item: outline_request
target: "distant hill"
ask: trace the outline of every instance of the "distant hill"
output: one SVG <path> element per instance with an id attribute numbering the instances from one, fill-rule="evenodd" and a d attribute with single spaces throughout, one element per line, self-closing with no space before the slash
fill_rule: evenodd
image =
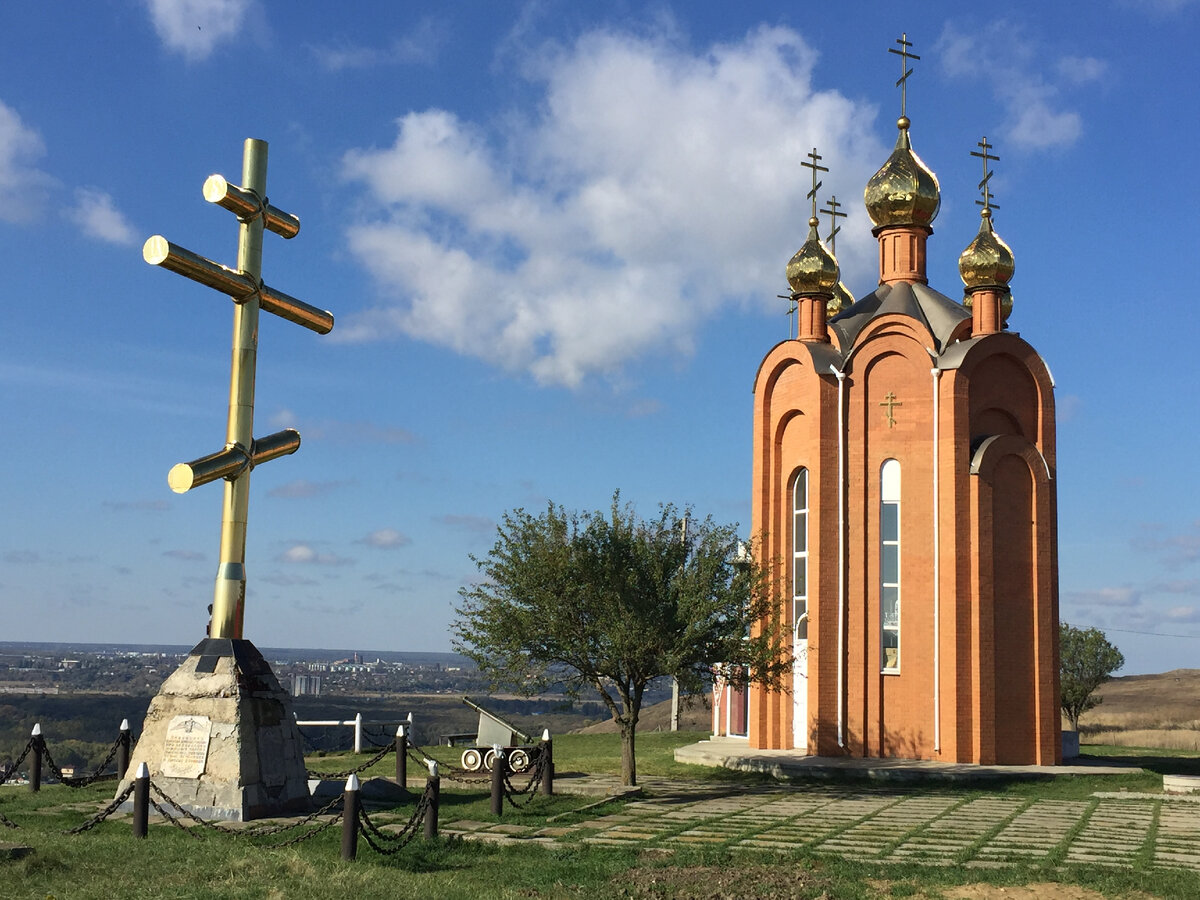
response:
<path id="1" fill-rule="evenodd" d="M 681 701 L 679 730 L 688 731 L 711 731 L 711 713 L 707 696 Z M 669 699 L 643 708 L 639 717 L 638 732 L 670 731 L 671 702 Z M 597 733 L 612 733 L 618 731 L 618 727 L 610 717 L 606 719 L 576 730 L 570 733 L 586 734 Z"/>

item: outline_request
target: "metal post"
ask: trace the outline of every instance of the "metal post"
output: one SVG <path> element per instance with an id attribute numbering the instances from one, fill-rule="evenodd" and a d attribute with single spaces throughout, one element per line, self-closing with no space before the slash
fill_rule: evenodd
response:
<path id="1" fill-rule="evenodd" d="M 148 828 L 150 776 L 147 764 L 143 761 L 137 770 L 134 789 L 134 803 L 132 829 L 134 838 L 147 838 Z"/>
<path id="2" fill-rule="evenodd" d="M 680 713 L 680 704 L 679 685 L 678 678 L 672 677 L 672 684 L 670 731 L 675 732 L 679 731 Z"/>
<path id="3" fill-rule="evenodd" d="M 40 792 L 43 760 L 45 744 L 39 723 L 35 723 L 31 733 L 32 749 L 32 757 L 30 775 L 30 788 L 32 792 Z"/>
<path id="4" fill-rule="evenodd" d="M 358 754 L 362 753 L 363 737 L 363 718 L 361 712 L 356 714 L 354 721 L 354 753 Z"/>
<path id="5" fill-rule="evenodd" d="M 359 781 L 356 774 L 351 774 L 346 783 L 344 798 L 341 846 L 341 860 L 346 861 L 352 861 L 356 859 L 359 825 L 360 804 L 359 789 Z"/>
<path id="6" fill-rule="evenodd" d="M 505 769 L 507 764 L 505 750 L 499 745 L 493 745 L 494 756 L 491 776 L 491 812 L 494 816 L 501 817 L 503 810 Z"/>
<path id="7" fill-rule="evenodd" d="M 541 783 L 541 793 L 546 796 L 553 796 L 553 782 L 554 768 L 552 742 L 549 731 L 545 729 L 542 736 L 542 761 L 543 771 Z"/>
<path id="8" fill-rule="evenodd" d="M 424 817 L 424 837 L 428 840 L 435 839 L 438 835 L 438 819 L 440 799 L 440 777 L 438 773 L 438 763 L 433 760 L 428 760 L 429 774 L 427 785 L 427 790 L 429 794 L 429 802 Z"/>
<path id="9" fill-rule="evenodd" d="M 117 781 L 123 781 L 128 770 L 132 745 L 132 738 L 129 724 L 127 719 L 123 719 L 120 726 L 116 761 L 117 767 Z"/>
<path id="10" fill-rule="evenodd" d="M 405 727 L 402 723 L 397 729 L 395 740 L 396 768 L 396 784 L 403 789 L 407 787 L 407 749 L 408 745 Z"/>
<path id="11" fill-rule="evenodd" d="M 245 553 L 249 492 L 249 470 L 225 481 L 219 564 L 214 593 L 212 637 L 239 639 L 243 638 L 244 604 L 246 586 Z M 248 454 L 253 444 L 253 419 L 259 308 L 259 297 L 253 294 L 243 302 L 235 304 L 232 357 L 226 445 L 239 447 Z M 261 283 L 263 216 L 256 215 L 240 222 L 237 268 L 256 283 Z M 266 197 L 268 146 L 264 140 L 247 139 L 244 145 L 242 187 L 262 198 Z"/>

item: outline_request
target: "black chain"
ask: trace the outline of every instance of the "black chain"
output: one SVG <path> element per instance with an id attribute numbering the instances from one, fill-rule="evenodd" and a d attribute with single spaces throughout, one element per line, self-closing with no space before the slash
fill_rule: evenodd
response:
<path id="1" fill-rule="evenodd" d="M 43 738 L 41 738 L 42 753 L 52 774 L 64 785 L 70 788 L 81 788 L 102 780 L 112 780 L 116 778 L 116 772 L 103 773 L 115 757 L 121 742 L 120 735 L 111 748 L 105 760 L 89 775 L 76 777 L 63 775 L 61 768 L 55 763 Z"/>
<path id="2" fill-rule="evenodd" d="M 457 782 L 470 783 L 477 782 L 482 783 L 490 780 L 490 775 L 487 771 L 471 770 L 449 763 L 443 764 L 439 762 L 439 770 Z M 409 758 L 423 767 L 427 767 L 427 762 L 434 758 L 418 745 L 409 744 Z"/>
<path id="3" fill-rule="evenodd" d="M 341 821 L 344 813 L 340 812 L 320 826 L 310 831 L 286 841 L 276 844 L 266 845 L 271 849 L 280 849 L 299 844 L 321 833 Z"/>
<path id="4" fill-rule="evenodd" d="M 393 834 L 383 831 L 371 821 L 364 807 L 359 807 L 359 829 L 371 847 L 378 852 L 387 855 L 397 853 L 416 836 L 418 829 L 432 802 L 432 793 L 428 784 L 410 818 L 401 831 Z M 392 849 L 384 849 L 382 845 L 392 845 Z M 380 844 L 376 844 L 373 838 L 378 839 Z"/>
<path id="5" fill-rule="evenodd" d="M 386 743 L 381 743 L 374 738 L 365 728 L 362 732 L 362 736 L 372 745 L 376 747 L 384 747 L 389 745 Z M 394 736 L 391 739 L 391 743 L 394 747 Z"/>
<path id="6" fill-rule="evenodd" d="M 357 774 L 362 772 L 384 759 L 389 753 L 394 752 L 395 748 L 394 744 L 386 746 L 377 754 L 371 759 L 356 768 L 340 772 L 331 773 L 317 772 L 310 770 L 307 773 L 310 777 L 324 779 L 331 779 L 346 778 L 353 774 Z"/>
<path id="7" fill-rule="evenodd" d="M 77 834 L 85 832 L 95 827 L 115 812 L 129 797 L 134 792 L 135 782 L 131 781 L 129 785 L 103 810 L 89 821 L 63 833 L 68 834 Z"/>
<path id="8" fill-rule="evenodd" d="M 186 833 L 195 840 L 203 840 L 202 835 L 188 828 L 175 816 L 169 812 L 155 800 L 151 796 L 150 803 L 158 813 L 175 827 Z"/>
<path id="9" fill-rule="evenodd" d="M 11 829 L 18 829 L 20 826 L 9 819 L 0 812 L 0 826 Z"/>
<path id="10" fill-rule="evenodd" d="M 26 746 L 15 762 L 0 775 L 0 785 L 4 784 L 10 776 L 17 772 L 18 768 L 28 755 L 35 745 L 35 740 L 31 737 Z"/>
<path id="11" fill-rule="evenodd" d="M 151 780 L 150 787 L 164 802 L 174 807 L 181 816 L 213 831 L 238 836 L 258 837 L 279 834 L 305 825 L 328 813 L 344 799 L 344 792 L 331 800 L 327 805 L 294 823 L 287 823 L 275 826 L 270 826 L 243 828 L 232 828 L 198 816 L 168 796 Z"/>
<path id="12" fill-rule="evenodd" d="M 517 809 L 525 808 L 533 801 L 536 789 L 541 783 L 546 769 L 544 754 L 538 754 L 534 772 L 526 786 L 520 790 L 514 789 L 507 772 L 504 777 L 504 794 L 510 805 Z M 513 797 L 527 794 L 531 795 L 524 802 L 518 803 Z"/>

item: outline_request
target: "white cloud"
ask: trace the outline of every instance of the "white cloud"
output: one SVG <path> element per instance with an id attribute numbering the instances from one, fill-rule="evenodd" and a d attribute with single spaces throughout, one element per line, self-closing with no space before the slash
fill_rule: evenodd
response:
<path id="1" fill-rule="evenodd" d="M 394 549 L 410 545 L 413 541 L 410 537 L 394 529 L 386 528 L 371 532 L 358 542 L 381 549 Z"/>
<path id="2" fill-rule="evenodd" d="M 310 48 L 319 65 L 328 70 L 336 72 L 345 69 L 397 64 L 430 64 L 436 61 L 438 54 L 449 38 L 449 32 L 444 23 L 426 17 L 418 22 L 411 30 L 384 47 L 368 47 L 342 42 L 331 45 Z"/>
<path id="3" fill-rule="evenodd" d="M 693 52 L 671 38 L 649 38 L 608 31 L 590 31 L 569 47 L 540 48 L 531 77 L 542 92 L 533 111 L 510 112 L 495 129 L 463 120 L 445 109 L 410 113 L 399 119 L 393 146 L 352 150 L 344 158 L 344 175 L 363 185 L 374 211 L 348 229 L 349 246 L 378 282 L 383 304 L 339 321 L 340 340 L 361 341 L 406 334 L 550 383 L 575 385 L 590 375 L 615 373 L 630 359 L 656 352 L 687 354 L 702 323 L 723 306 L 753 301 L 769 308 L 782 287 L 785 263 L 804 240 L 808 213 L 803 155 L 815 145 L 835 170 L 824 177 L 826 192 L 853 197 L 886 156 L 886 149 L 872 131 L 873 111 L 811 84 L 816 55 L 794 30 L 762 27 L 738 41 Z M 846 281 L 873 285 L 875 252 L 864 210 L 852 208 L 838 247 Z"/>
<path id="4" fill-rule="evenodd" d="M 303 543 L 294 543 L 276 558 L 276 561 L 291 564 L 322 565 L 342 565 L 351 564 L 353 560 L 328 552 L 319 551 L 310 545 Z"/>
<path id="5" fill-rule="evenodd" d="M 115 206 L 113 199 L 108 193 L 92 188 L 78 188 L 75 192 L 75 202 L 67 211 L 68 218 L 77 224 L 87 236 L 110 243 L 125 246 L 134 246 L 137 242 L 137 237 L 132 227 L 125 217 Z"/>
<path id="6" fill-rule="evenodd" d="M 986 80 L 997 100 L 1004 105 L 1006 118 L 1002 125 L 1007 141 L 1029 150 L 1042 150 L 1071 145 L 1082 135 L 1083 125 L 1080 114 L 1065 107 L 1061 87 L 1085 84 L 1099 79 L 1104 74 L 1105 64 L 1096 58 L 1065 55 L 1052 62 L 1048 52 L 1031 39 L 1015 34 L 1020 28 L 1010 21 L 998 21 L 968 33 L 961 31 L 952 23 L 947 23 L 936 46 L 944 72 L 955 79 L 973 78 Z M 987 50 L 996 46 L 1006 46 L 1006 53 L 997 55 Z"/>
<path id="7" fill-rule="evenodd" d="M 11 222 L 24 222 L 34 217 L 41 209 L 47 189 L 54 184 L 54 179 L 33 164 L 45 154 L 44 142 L 37 131 L 24 124 L 16 111 L 0 101 L 0 192 L 5 198 L 0 207 L 0 220 Z"/>
<path id="8" fill-rule="evenodd" d="M 208 57 L 217 44 L 238 35 L 253 4 L 253 0 L 145 0 L 153 25 L 159 37 L 167 47 L 181 53 L 192 62 Z"/>

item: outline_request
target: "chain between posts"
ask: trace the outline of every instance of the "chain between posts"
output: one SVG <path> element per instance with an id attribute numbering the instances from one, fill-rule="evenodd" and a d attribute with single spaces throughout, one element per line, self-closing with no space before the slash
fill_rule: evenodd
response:
<path id="1" fill-rule="evenodd" d="M 428 784 L 408 821 L 400 832 L 393 834 L 385 832 L 372 822 L 364 808 L 359 807 L 359 831 L 372 849 L 383 855 L 395 855 L 416 837 L 420 826 L 431 805 L 431 789 Z M 377 838 L 381 843 L 376 843 Z"/>
<path id="2" fill-rule="evenodd" d="M 353 774 L 359 774 L 384 759 L 389 753 L 394 752 L 395 748 L 394 743 L 392 745 L 384 746 L 376 756 L 359 766 L 355 768 L 342 772 L 328 773 L 309 770 L 306 773 L 311 777 L 325 779 L 333 779 L 346 778 Z"/>
<path id="3" fill-rule="evenodd" d="M 122 741 L 121 735 L 115 740 L 105 760 L 90 774 L 86 776 L 72 777 L 64 776 L 61 769 L 54 761 L 45 742 L 44 737 L 39 736 L 42 742 L 42 752 L 49 768 L 53 775 L 64 785 L 70 788 L 80 788 L 88 786 L 98 781 L 115 779 L 117 775 L 116 771 L 105 773 L 104 771 L 115 758 Z"/>
<path id="4" fill-rule="evenodd" d="M 457 782 L 470 783 L 482 783 L 490 779 L 490 774 L 485 770 L 471 770 L 449 763 L 439 763 L 439 767 Z M 411 760 L 424 767 L 428 761 L 434 758 L 431 754 L 425 752 L 425 748 L 410 743 L 408 752 Z"/>
<path id="5" fill-rule="evenodd" d="M 131 780 L 128 786 L 103 810 L 91 819 L 81 825 L 63 832 L 65 834 L 79 834 L 90 830 L 98 825 L 119 809 L 122 804 L 129 799 L 135 789 L 135 782 Z"/>
<path id="6" fill-rule="evenodd" d="M 506 770 L 503 781 L 505 792 L 505 797 L 514 808 L 519 809 L 527 807 L 532 801 L 536 790 L 541 784 L 546 768 L 546 755 L 539 752 L 537 758 L 534 771 L 525 787 L 519 790 L 514 787 Z M 527 794 L 532 795 L 523 802 L 519 803 L 513 797 L 518 796 L 523 796 Z"/>
<path id="7" fill-rule="evenodd" d="M 0 774 L 0 784 L 4 784 L 11 776 L 17 772 L 20 765 L 26 758 L 33 749 L 35 745 L 35 740 L 31 736 L 26 746 L 14 763 Z"/>
<path id="8" fill-rule="evenodd" d="M 0 826 L 11 829 L 18 829 L 20 826 L 9 819 L 0 812 Z"/>
<path id="9" fill-rule="evenodd" d="M 295 822 L 274 826 L 243 828 L 233 828 L 202 818 L 184 807 L 160 789 L 152 780 L 150 786 L 153 793 L 178 811 L 180 817 L 190 820 L 212 831 L 237 836 L 259 837 L 280 834 L 306 825 L 331 812 L 335 806 L 344 800 L 344 792 L 333 799 L 322 808 Z"/>
<path id="10" fill-rule="evenodd" d="M 202 836 L 187 827 L 181 822 L 179 818 L 173 815 L 151 796 L 150 802 L 154 809 L 165 819 L 175 827 L 186 833 L 192 838 L 196 840 L 203 840 Z"/>

